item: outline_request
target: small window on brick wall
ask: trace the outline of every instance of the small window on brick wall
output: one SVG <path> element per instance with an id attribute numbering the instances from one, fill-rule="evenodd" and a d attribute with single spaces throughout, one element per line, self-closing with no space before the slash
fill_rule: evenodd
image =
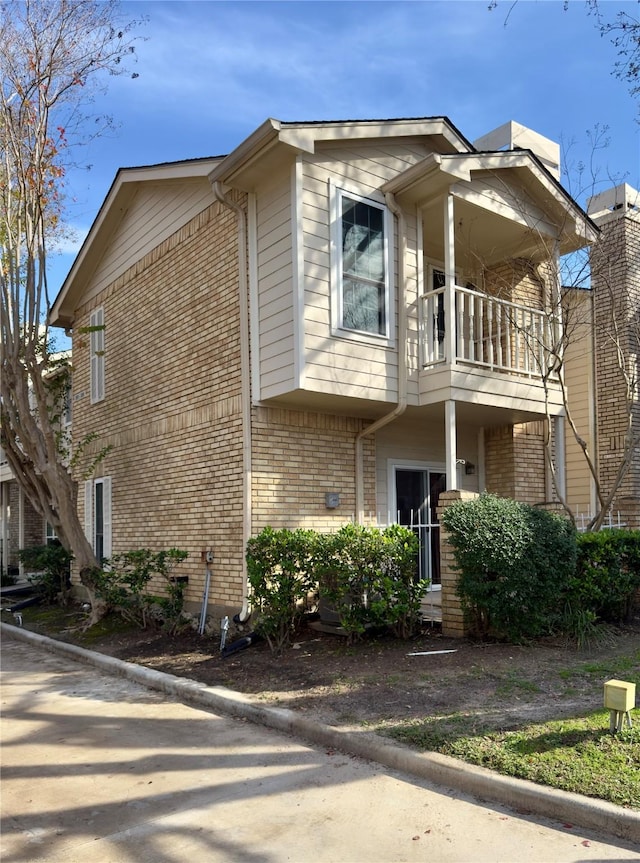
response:
<path id="1" fill-rule="evenodd" d="M 101 561 L 111 556 L 111 477 L 105 477 L 85 482 L 85 534 L 92 547 L 97 559 Z"/>
<path id="2" fill-rule="evenodd" d="M 91 393 L 91 404 L 103 400 L 105 396 L 105 339 L 104 310 L 100 307 L 90 315 L 90 363 Z"/>

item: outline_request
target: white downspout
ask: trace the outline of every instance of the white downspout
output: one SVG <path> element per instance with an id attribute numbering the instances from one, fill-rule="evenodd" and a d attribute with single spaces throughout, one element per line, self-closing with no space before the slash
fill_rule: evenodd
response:
<path id="1" fill-rule="evenodd" d="M 398 282 L 398 402 L 393 410 L 359 432 L 355 440 L 356 516 L 357 524 L 364 523 L 364 491 L 363 438 L 370 436 L 402 414 L 407 407 L 407 361 L 406 357 L 407 345 L 406 281 L 405 268 L 406 246 L 406 223 L 403 212 L 397 203 L 393 194 L 388 192 L 384 195 L 387 205 L 397 219 L 399 239 Z"/>
<path id="2" fill-rule="evenodd" d="M 243 544 L 242 571 L 243 604 L 237 618 L 240 623 L 246 622 L 251 614 L 245 553 L 247 543 L 251 536 L 252 522 L 252 506 L 251 481 L 252 473 L 251 450 L 251 397 L 250 374 L 249 329 L 248 285 L 247 268 L 247 217 L 242 207 L 226 196 L 224 189 L 218 180 L 211 184 L 216 200 L 236 213 L 238 228 L 239 307 L 240 324 L 241 394 L 242 434 L 242 473 L 243 523 L 242 538 Z"/>

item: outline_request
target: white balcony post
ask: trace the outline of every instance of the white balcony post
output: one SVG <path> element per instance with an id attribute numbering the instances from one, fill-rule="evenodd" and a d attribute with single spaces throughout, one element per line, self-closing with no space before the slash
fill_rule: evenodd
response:
<path id="1" fill-rule="evenodd" d="M 446 491 L 457 489 L 457 444 L 456 440 L 457 436 L 456 423 L 456 403 L 452 400 L 447 400 L 444 405 L 445 409 L 445 453 L 446 475 Z"/>
<path id="2" fill-rule="evenodd" d="M 454 198 L 453 194 L 448 194 L 445 200 L 444 225 L 444 245 L 445 287 L 444 302 L 445 310 L 445 362 L 452 365 L 456 359 L 455 316 L 455 229 Z"/>
<path id="3" fill-rule="evenodd" d="M 555 459 L 556 481 L 559 495 L 563 501 L 566 497 L 566 467 L 565 444 L 565 420 L 564 416 L 556 416 L 554 419 L 554 437 Z"/>
<path id="4" fill-rule="evenodd" d="M 564 337 L 563 328 L 562 303 L 562 288 L 560 266 L 560 253 L 559 242 L 556 241 L 554 249 L 554 266 L 552 303 L 553 301 L 551 336 L 555 347 L 557 346 L 561 354 L 563 353 L 563 345 Z M 559 374 L 563 374 L 562 367 Z"/>

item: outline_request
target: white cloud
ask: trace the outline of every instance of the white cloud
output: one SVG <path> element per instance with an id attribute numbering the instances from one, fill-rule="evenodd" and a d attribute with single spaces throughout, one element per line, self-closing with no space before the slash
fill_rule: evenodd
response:
<path id="1" fill-rule="evenodd" d="M 54 238 L 49 241 L 49 253 L 56 255 L 77 255 L 89 231 L 89 227 L 69 224 L 64 224 Z"/>

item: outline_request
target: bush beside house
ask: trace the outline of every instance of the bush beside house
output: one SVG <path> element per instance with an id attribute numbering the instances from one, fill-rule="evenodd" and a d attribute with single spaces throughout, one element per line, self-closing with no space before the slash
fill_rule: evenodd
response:
<path id="1" fill-rule="evenodd" d="M 420 601 L 428 586 L 427 582 L 416 579 L 418 540 L 412 531 L 396 524 L 383 530 L 348 524 L 331 535 L 308 530 L 265 529 L 247 544 L 247 563 L 252 603 L 257 616 L 256 631 L 266 638 L 273 651 L 280 651 L 290 641 L 305 613 L 316 606 L 320 597 L 334 608 L 341 626 L 351 640 L 359 637 L 369 628 L 388 628 L 398 637 L 407 638 L 419 624 Z"/>
<path id="2" fill-rule="evenodd" d="M 484 494 L 474 500 L 454 502 L 444 513 L 443 522 L 454 550 L 459 574 L 458 589 L 471 634 L 482 637 L 491 636 L 517 641 L 539 636 L 549 631 L 551 620 L 556 619 L 576 564 L 576 531 L 568 520 L 560 516 L 513 500 L 489 494 Z"/>
<path id="3" fill-rule="evenodd" d="M 634 601 L 640 588 L 640 531 L 604 530 L 596 533 L 578 534 L 567 518 L 509 499 L 485 494 L 473 500 L 456 502 L 445 511 L 442 520 L 455 553 L 459 592 L 470 633 L 482 637 L 488 636 L 518 641 L 560 631 L 578 638 L 600 623 L 621 623 L 630 618 Z"/>

